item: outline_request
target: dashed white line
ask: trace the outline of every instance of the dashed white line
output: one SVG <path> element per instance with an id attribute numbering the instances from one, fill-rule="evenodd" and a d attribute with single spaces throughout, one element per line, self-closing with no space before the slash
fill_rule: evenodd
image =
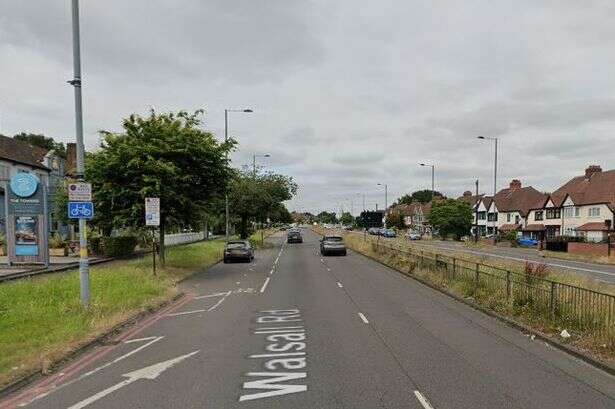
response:
<path id="1" fill-rule="evenodd" d="M 167 314 L 167 317 L 171 317 L 185 315 L 193 314 L 208 311 L 205 309 L 198 309 L 196 310 L 188 311 L 175 313 L 169 314 Z"/>
<path id="2" fill-rule="evenodd" d="M 416 397 L 424 408 L 427 409 L 434 409 L 429 402 L 419 391 L 415 390 L 414 393 Z"/>
<path id="3" fill-rule="evenodd" d="M 358 314 L 361 319 L 365 324 L 369 324 L 369 322 L 366 317 L 363 313 L 359 312 Z"/>
<path id="4" fill-rule="evenodd" d="M 343 288 L 343 285 L 339 282 L 337 282 L 337 284 L 339 288 Z"/>
<path id="5" fill-rule="evenodd" d="M 261 289 L 260 288 L 260 293 L 263 293 L 265 290 L 270 280 L 270 277 L 267 277 Z"/>

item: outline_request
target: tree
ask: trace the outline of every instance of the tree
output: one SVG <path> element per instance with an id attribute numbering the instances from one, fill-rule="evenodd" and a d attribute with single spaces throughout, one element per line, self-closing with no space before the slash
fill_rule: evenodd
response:
<path id="1" fill-rule="evenodd" d="M 404 217 L 401 212 L 393 210 L 393 211 L 388 212 L 386 216 L 386 224 L 387 228 L 391 228 L 404 229 L 406 228 Z"/>
<path id="2" fill-rule="evenodd" d="M 468 234 L 471 228 L 473 217 L 472 210 L 469 204 L 452 199 L 448 199 L 440 201 L 435 201 L 432 206 L 428 219 L 431 226 L 439 231 L 441 237 L 445 238 L 452 234 L 457 239 Z"/>
<path id="3" fill-rule="evenodd" d="M 397 204 L 409 205 L 409 204 L 413 203 L 413 199 L 411 195 L 407 194 L 404 194 L 404 195 L 397 199 Z"/>
<path id="4" fill-rule="evenodd" d="M 446 198 L 441 193 L 437 191 L 432 194 L 432 190 L 422 190 L 416 191 L 411 194 L 406 194 L 397 199 L 397 203 L 400 204 L 425 203 L 431 202 L 433 197 L 438 198 Z"/>
<path id="5" fill-rule="evenodd" d="M 343 225 L 353 225 L 354 217 L 348 212 L 343 212 L 340 218 L 340 223 Z"/>
<path id="6" fill-rule="evenodd" d="M 338 222 L 337 217 L 335 212 L 328 212 L 324 211 L 320 213 L 319 213 L 316 217 L 317 222 L 325 224 L 335 224 Z"/>
<path id="7" fill-rule="evenodd" d="M 66 148 L 63 142 L 56 142 L 53 138 L 45 136 L 41 134 L 35 134 L 22 132 L 13 136 L 14 139 L 30 144 L 30 145 L 39 147 L 48 150 L 48 151 L 53 150 L 58 157 L 66 158 Z"/>
<path id="8" fill-rule="evenodd" d="M 159 197 L 161 204 L 161 258 L 164 262 L 164 233 L 168 227 L 201 227 L 210 202 L 223 194 L 232 172 L 228 164 L 227 155 L 235 144 L 233 140 L 218 142 L 214 135 L 200 128 L 202 111 L 158 114 L 153 109 L 148 117 L 143 117 L 134 114 L 123 120 L 121 133 L 101 132 L 103 139 L 99 151 L 86 156 L 86 176 L 93 186 L 93 196 L 96 206 L 94 223 L 108 235 L 113 228 L 144 226 L 144 198 L 149 197 Z"/>
<path id="9" fill-rule="evenodd" d="M 233 178 L 229 190 L 229 199 L 230 209 L 235 216 L 239 219 L 239 230 L 241 238 L 247 238 L 249 222 L 264 222 L 276 212 L 282 212 L 281 207 L 288 213 L 282 202 L 289 200 L 293 197 L 298 187 L 291 177 L 273 173 L 261 174 L 255 174 L 248 170 L 237 172 Z"/>

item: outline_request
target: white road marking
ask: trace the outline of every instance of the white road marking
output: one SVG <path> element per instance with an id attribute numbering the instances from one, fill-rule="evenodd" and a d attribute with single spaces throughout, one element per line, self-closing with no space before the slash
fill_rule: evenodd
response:
<path id="1" fill-rule="evenodd" d="M 324 259 L 322 258 L 320 258 L 320 260 L 323 264 L 324 263 Z"/>
<path id="2" fill-rule="evenodd" d="M 327 267 L 327 271 L 330 272 L 331 270 L 331 269 Z"/>
<path id="3" fill-rule="evenodd" d="M 268 283 L 269 283 L 270 277 L 267 277 L 261 289 L 260 290 L 261 294 L 262 293 L 264 292 L 266 288 Z"/>
<path id="4" fill-rule="evenodd" d="M 169 360 L 162 362 L 134 371 L 121 375 L 127 379 L 93 395 L 86 399 L 81 401 L 76 404 L 69 407 L 68 409 L 81 409 L 130 384 L 141 379 L 155 380 L 161 373 L 187 358 L 199 352 L 198 350 L 191 353 Z"/>
<path id="5" fill-rule="evenodd" d="M 208 310 L 204 309 L 199 309 L 195 310 L 189 311 L 175 313 L 169 314 L 167 314 L 167 317 L 171 317 L 185 315 L 203 312 L 205 312 Z"/>
<path id="6" fill-rule="evenodd" d="M 218 297 L 226 295 L 229 292 L 221 292 L 217 293 L 211 294 L 199 296 L 194 297 L 195 300 L 201 299 L 214 297 Z"/>
<path id="7" fill-rule="evenodd" d="M 361 319 L 365 324 L 369 324 L 369 322 L 366 317 L 363 313 L 359 312 L 358 314 Z"/>
<path id="8" fill-rule="evenodd" d="M 429 402 L 419 391 L 415 390 L 414 393 L 416 397 L 424 408 L 427 409 L 434 409 Z"/>
<path id="9" fill-rule="evenodd" d="M 28 404 L 45 397 L 63 388 L 81 380 L 110 366 L 124 359 L 129 357 L 146 348 L 158 341 L 164 338 L 164 336 L 150 337 L 130 340 L 123 342 L 127 344 L 142 341 L 149 340 L 151 341 L 134 349 L 125 354 L 118 357 L 117 358 L 87 372 L 72 380 L 55 387 L 47 392 L 41 394 L 34 397 Z"/>
<path id="10" fill-rule="evenodd" d="M 221 303 L 225 301 L 225 300 L 231 293 L 231 291 L 228 291 L 219 301 L 207 310 L 207 312 L 210 312 L 216 309 Z"/>
<path id="11" fill-rule="evenodd" d="M 343 285 L 339 282 L 337 282 L 338 287 L 343 288 Z"/>

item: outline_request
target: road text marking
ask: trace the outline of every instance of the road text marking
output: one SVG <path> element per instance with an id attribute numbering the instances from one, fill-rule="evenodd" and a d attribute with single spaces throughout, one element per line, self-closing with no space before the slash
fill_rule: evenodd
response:
<path id="1" fill-rule="evenodd" d="M 363 313 L 359 312 L 358 314 L 361 319 L 365 324 L 369 324 L 369 322 L 366 317 Z"/>

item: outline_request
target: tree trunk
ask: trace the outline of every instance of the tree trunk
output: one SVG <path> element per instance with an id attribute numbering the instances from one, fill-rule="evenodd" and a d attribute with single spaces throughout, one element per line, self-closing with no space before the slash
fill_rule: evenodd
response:
<path id="1" fill-rule="evenodd" d="M 248 217 L 247 214 L 242 214 L 241 218 L 240 231 L 240 236 L 242 239 L 246 239 L 248 237 L 247 230 Z"/>

